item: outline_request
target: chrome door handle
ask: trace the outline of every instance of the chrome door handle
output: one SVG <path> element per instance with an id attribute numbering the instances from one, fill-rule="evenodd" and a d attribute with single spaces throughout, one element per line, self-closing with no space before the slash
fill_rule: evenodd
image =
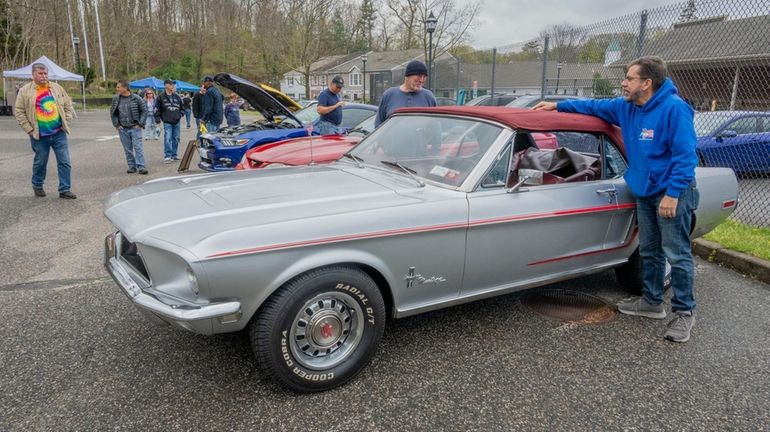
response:
<path id="1" fill-rule="evenodd" d="M 617 194 L 617 189 L 613 188 L 608 188 L 610 189 L 602 189 L 596 190 L 597 195 L 598 194 L 607 194 L 608 203 L 612 203 Z"/>

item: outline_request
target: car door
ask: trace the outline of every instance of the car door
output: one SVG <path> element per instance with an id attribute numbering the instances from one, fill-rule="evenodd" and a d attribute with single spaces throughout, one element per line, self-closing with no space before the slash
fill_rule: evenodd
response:
<path id="1" fill-rule="evenodd" d="M 469 193 L 469 227 L 467 237 L 466 269 L 463 286 L 463 295 L 471 295 L 516 286 L 526 286 L 576 271 L 600 267 L 613 260 L 623 260 L 607 252 L 616 251 L 630 241 L 635 206 L 622 178 L 625 163 L 616 147 L 608 162 L 605 157 L 606 146 L 613 144 L 601 135 L 570 132 L 552 132 L 561 147 L 584 147 L 582 153 L 591 153 L 599 157 L 602 164 L 602 174 L 597 178 L 565 183 L 533 185 L 524 185 L 517 191 L 509 193 L 504 183 L 512 150 L 519 151 L 516 137 L 500 156 L 496 164 L 474 192 Z"/>
<path id="2" fill-rule="evenodd" d="M 704 157 L 709 166 L 719 166 L 732 168 L 736 173 L 750 173 L 770 171 L 770 133 L 763 131 L 763 117 L 756 115 L 745 115 L 727 123 L 716 132 L 708 144 L 703 149 Z"/>

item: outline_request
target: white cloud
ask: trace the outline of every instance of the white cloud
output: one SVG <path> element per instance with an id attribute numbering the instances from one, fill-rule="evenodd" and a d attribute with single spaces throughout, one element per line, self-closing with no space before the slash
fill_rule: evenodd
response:
<path id="1" fill-rule="evenodd" d="M 490 48 L 494 46 L 503 46 L 526 41 L 538 37 L 540 31 L 552 25 L 566 22 L 578 26 L 585 26 L 639 12 L 644 9 L 653 9 L 668 5 L 681 5 L 682 1 L 660 0 L 646 0 L 642 2 L 626 2 L 615 0 L 486 0 L 479 15 L 479 25 L 471 33 L 471 45 L 477 48 Z M 478 0 L 458 0 L 459 5 Z M 628 16 L 626 21 L 631 20 Z"/>

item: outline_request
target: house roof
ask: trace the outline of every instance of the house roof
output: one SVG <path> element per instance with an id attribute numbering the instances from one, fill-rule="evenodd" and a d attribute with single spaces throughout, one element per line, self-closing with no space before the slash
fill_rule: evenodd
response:
<path id="1" fill-rule="evenodd" d="M 495 64 L 495 88 L 514 87 L 541 87 L 542 61 L 516 61 L 511 63 Z M 546 77 L 549 82 L 554 81 L 558 78 L 565 83 L 576 79 L 582 82 L 587 79 L 591 79 L 594 73 L 599 73 L 603 78 L 621 79 L 622 71 L 612 70 L 598 63 L 563 63 L 559 73 L 556 61 L 548 61 Z M 464 63 L 459 66 L 461 68 L 459 83 L 463 86 L 476 80 L 480 88 L 491 87 L 492 64 L 470 64 Z M 437 81 L 435 87 L 444 88 L 454 87 L 457 80 L 456 63 L 452 62 L 438 63 L 436 73 Z"/>
<path id="2" fill-rule="evenodd" d="M 367 72 L 388 71 L 401 67 L 405 67 L 406 63 L 414 59 L 418 59 L 423 60 L 424 52 L 422 49 L 412 49 L 408 50 L 375 52 L 371 51 L 367 53 L 367 57 L 366 68 Z M 359 71 L 363 69 L 363 63 L 359 54 L 345 62 L 342 62 L 333 67 L 329 68 L 327 72 L 331 74 L 336 73 L 347 73 L 354 67 L 358 67 Z"/>
<path id="3" fill-rule="evenodd" d="M 322 73 L 329 69 L 346 62 L 353 58 L 360 57 L 361 52 L 353 53 L 323 57 L 310 65 L 310 73 Z"/>
<path id="4" fill-rule="evenodd" d="M 770 59 L 770 14 L 752 17 L 729 20 L 725 16 L 675 24 L 667 31 L 647 40 L 644 54 L 660 56 L 669 64 L 686 63 L 700 63 L 712 61 Z M 636 52 L 627 52 L 611 66 L 623 67 L 636 58 Z"/>

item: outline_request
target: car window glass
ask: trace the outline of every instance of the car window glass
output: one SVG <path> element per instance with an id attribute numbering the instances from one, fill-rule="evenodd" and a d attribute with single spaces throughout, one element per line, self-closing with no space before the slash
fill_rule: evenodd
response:
<path id="1" fill-rule="evenodd" d="M 375 111 L 370 110 L 366 109 L 352 108 L 343 109 L 342 114 L 342 127 L 351 127 L 360 123 L 364 120 L 374 115 Z"/>
<path id="2" fill-rule="evenodd" d="M 394 116 L 379 127 L 350 153 L 377 167 L 388 166 L 382 162 L 397 162 L 409 169 L 417 176 L 453 186 L 460 185 L 475 167 L 503 129 L 498 126 L 475 120 L 420 115 Z"/>
<path id="3" fill-rule="evenodd" d="M 489 188 L 504 187 L 506 183 L 511 156 L 512 147 L 509 142 L 504 151 L 498 156 L 493 167 L 484 178 L 481 183 L 481 187 L 487 189 Z"/>
<path id="4" fill-rule="evenodd" d="M 606 137 L 604 137 L 605 176 L 604 177 L 609 179 L 622 177 L 627 169 L 627 165 L 621 153 L 615 145 Z"/>
<path id="5" fill-rule="evenodd" d="M 757 126 L 756 117 L 743 117 L 736 120 L 729 124 L 724 130 L 732 130 L 739 134 L 748 134 L 757 133 Z"/>
<path id="6" fill-rule="evenodd" d="M 600 147 L 601 143 L 600 138 L 592 134 L 581 132 L 567 132 L 560 131 L 551 133 L 556 137 L 557 147 L 564 147 L 576 152 L 583 153 L 588 153 L 597 156 L 600 154 Z"/>

